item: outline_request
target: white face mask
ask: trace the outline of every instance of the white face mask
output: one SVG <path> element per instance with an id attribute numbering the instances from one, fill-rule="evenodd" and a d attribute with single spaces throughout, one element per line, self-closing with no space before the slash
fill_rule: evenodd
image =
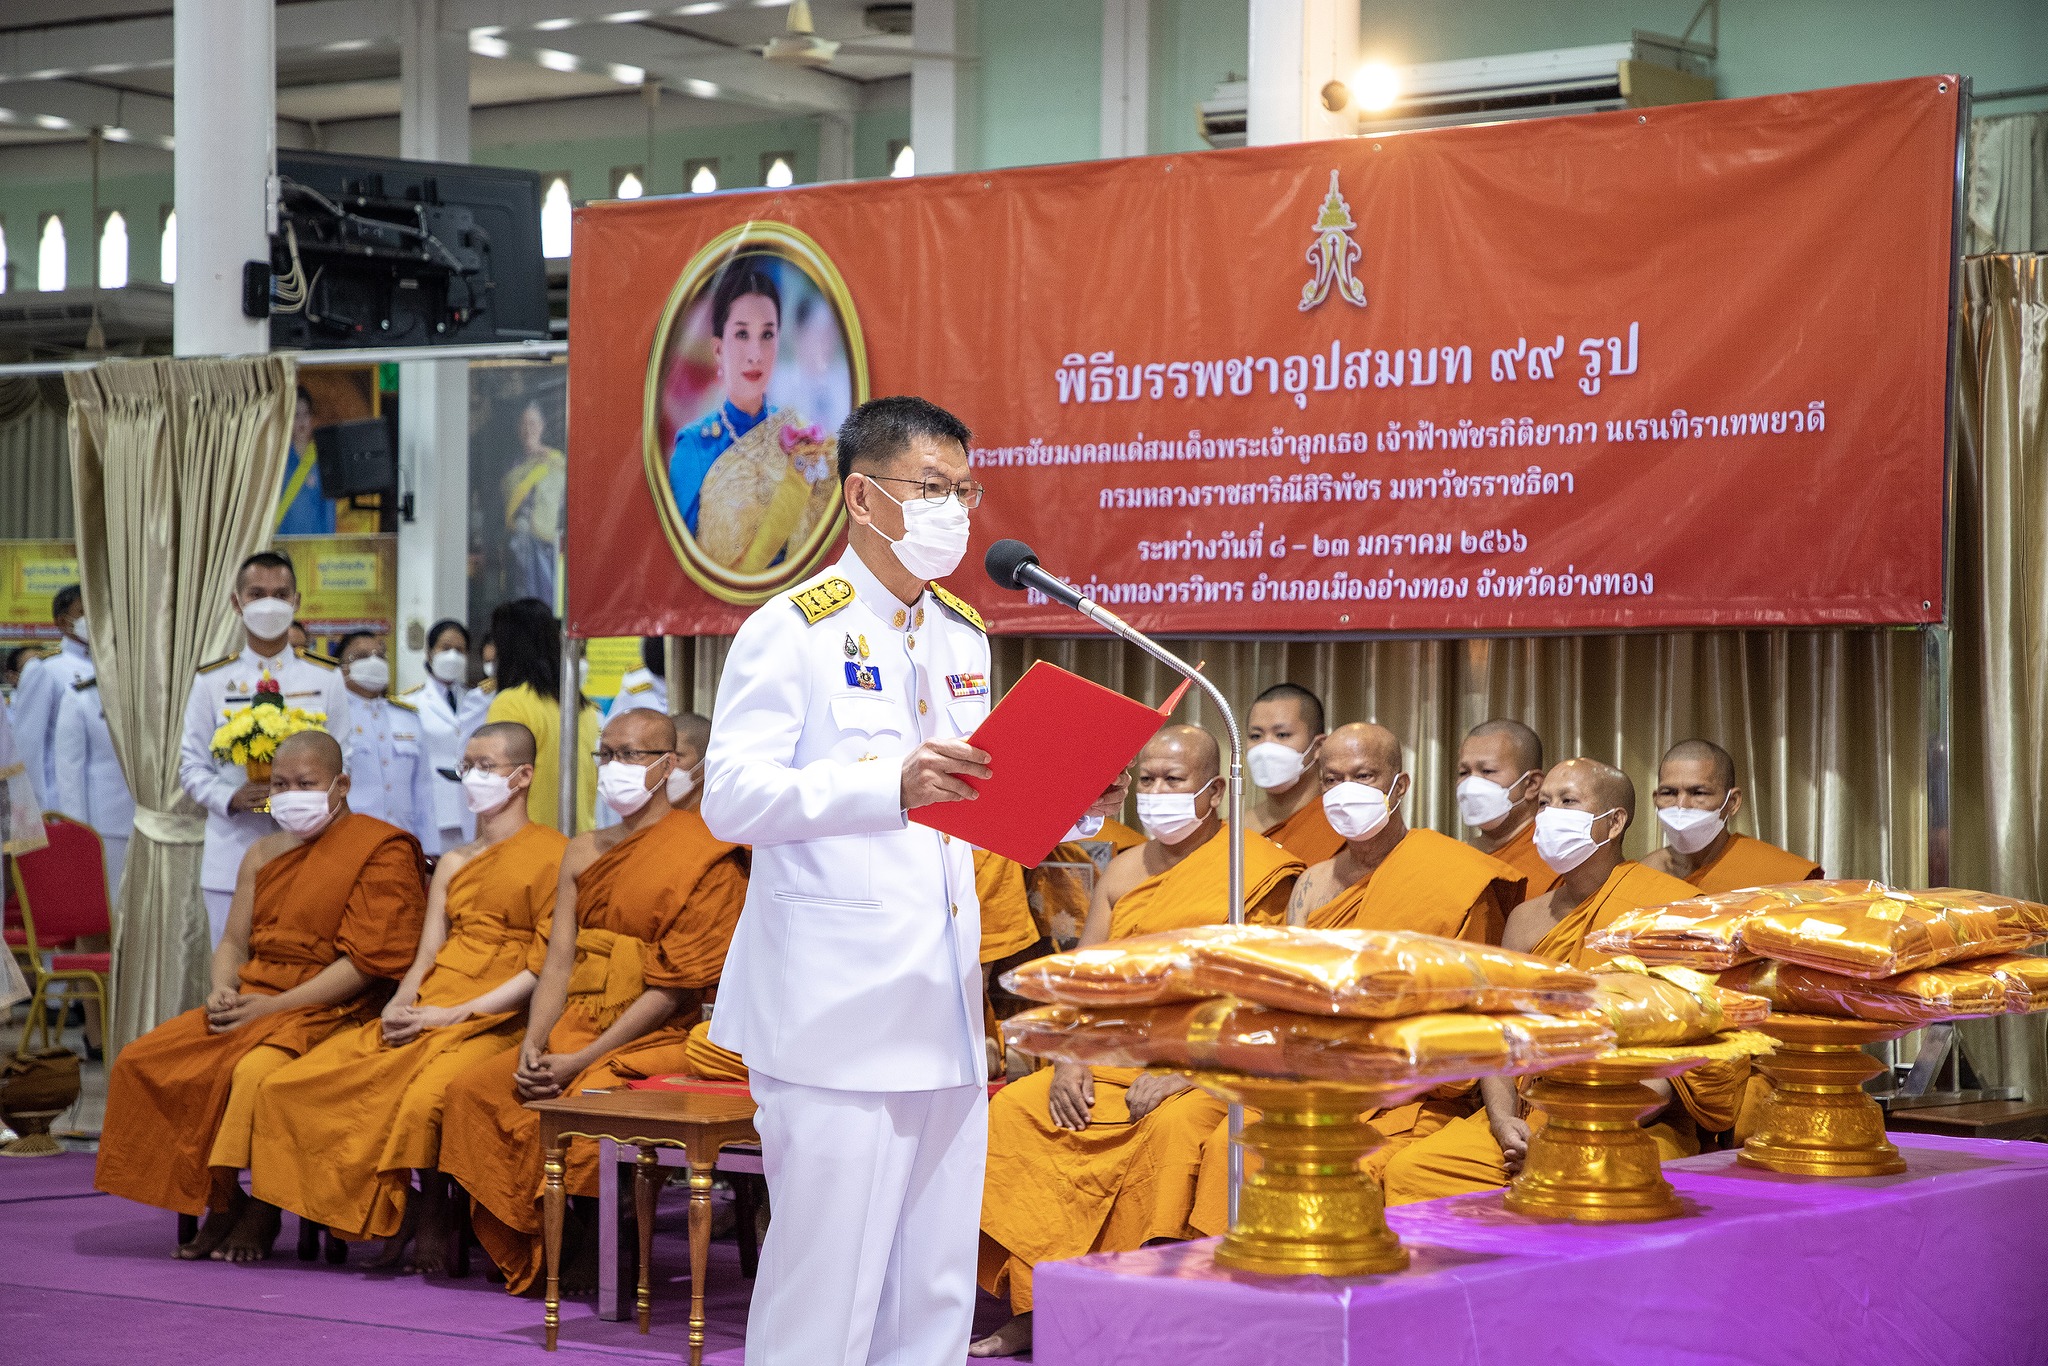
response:
<path id="1" fill-rule="evenodd" d="M 1482 828 L 1493 825 L 1508 815 L 1513 805 L 1511 794 L 1514 784 L 1503 786 L 1491 780 L 1475 774 L 1462 779 L 1455 790 L 1462 822 L 1469 827 Z"/>
<path id="2" fill-rule="evenodd" d="M 296 790 L 274 793 L 269 800 L 270 814 L 282 828 L 303 839 L 320 831 L 331 819 L 330 801 L 332 789 L 331 783 L 327 791 Z"/>
<path id="3" fill-rule="evenodd" d="M 895 499 L 874 482 L 876 490 L 903 509 L 905 526 L 904 537 L 890 541 L 893 551 L 907 570 L 925 580 L 944 578 L 955 570 L 964 556 L 969 542 L 971 526 L 969 513 L 953 494 L 941 503 L 931 503 L 919 496 L 905 501 Z"/>
<path id="4" fill-rule="evenodd" d="M 246 629 L 252 640 L 273 641 L 287 635 L 296 611 L 288 599 L 265 597 L 250 601 L 241 608 L 241 615 Z"/>
<path id="5" fill-rule="evenodd" d="M 1136 800 L 1137 815 L 1148 837 L 1169 845 L 1179 843 L 1201 824 L 1205 817 L 1197 812 L 1197 800 L 1210 784 L 1192 793 L 1138 793 Z"/>
<path id="6" fill-rule="evenodd" d="M 671 805 L 679 805 L 686 800 L 694 788 L 696 777 L 694 770 L 677 766 L 667 780 L 667 794 Z"/>
<path id="7" fill-rule="evenodd" d="M 620 816 L 630 816 L 646 805 L 653 793 L 647 784 L 650 766 L 635 765 L 620 759 L 600 766 L 598 773 L 598 795 Z"/>
<path id="8" fill-rule="evenodd" d="M 1246 753 L 1246 763 L 1256 787 L 1270 791 L 1280 790 L 1294 784 L 1306 766 L 1307 754 L 1283 743 L 1267 740 L 1252 746 Z"/>
<path id="9" fill-rule="evenodd" d="M 347 675 L 350 680 L 366 690 L 381 694 L 390 684 L 390 671 L 388 663 L 383 657 L 373 655 L 357 659 L 348 666 Z"/>
<path id="10" fill-rule="evenodd" d="M 461 779 L 467 805 L 472 813 L 483 815 L 501 808 L 514 796 L 509 775 L 471 768 Z"/>
<path id="11" fill-rule="evenodd" d="M 462 651 L 450 649 L 434 654 L 430 661 L 430 671 L 437 680 L 445 684 L 454 685 L 462 682 L 467 672 L 467 655 Z"/>
<path id="12" fill-rule="evenodd" d="M 1540 809 L 1536 816 L 1533 836 L 1536 849 L 1547 866 L 1560 875 L 1568 873 L 1579 866 L 1607 841 L 1596 841 L 1591 836 L 1592 826 L 1608 812 L 1596 813 L 1558 807 Z"/>
<path id="13" fill-rule="evenodd" d="M 81 616 L 72 623 L 71 631 L 76 640 L 83 644 L 90 644 L 89 623 L 87 617 Z"/>
<path id="14" fill-rule="evenodd" d="M 495 661 L 485 661 L 481 667 L 484 677 L 489 678 L 494 677 L 495 669 Z"/>
<path id="15" fill-rule="evenodd" d="M 1322 799 L 1326 814 L 1333 828 L 1347 840 L 1368 838 L 1382 829 L 1390 818 L 1391 808 L 1387 794 L 1370 785 L 1354 781 L 1338 783 L 1326 791 Z"/>
<path id="16" fill-rule="evenodd" d="M 1665 830 L 1667 842 L 1681 853 L 1691 854 L 1702 850 L 1716 838 L 1726 826 L 1724 813 L 1732 796 L 1732 792 L 1719 809 L 1712 811 L 1674 806 L 1657 810 L 1658 820 Z"/>

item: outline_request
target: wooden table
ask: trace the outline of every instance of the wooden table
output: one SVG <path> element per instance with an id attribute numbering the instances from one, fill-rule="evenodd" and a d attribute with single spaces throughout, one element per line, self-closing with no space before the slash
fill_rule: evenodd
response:
<path id="1" fill-rule="evenodd" d="M 544 1151 L 543 1222 L 546 1286 L 544 1318 L 546 1351 L 556 1350 L 560 1315 L 559 1270 L 565 1204 L 564 1152 L 571 1139 L 607 1139 L 636 1148 L 635 1193 L 640 1256 L 636 1308 L 640 1333 L 650 1329 L 651 1247 L 659 1170 L 656 1148 L 682 1148 L 690 1162 L 689 1232 L 691 1263 L 691 1303 L 688 1340 L 691 1366 L 701 1366 L 705 1339 L 705 1281 L 708 1274 L 713 1169 L 720 1149 L 728 1143 L 757 1141 L 752 1122 L 756 1107 L 749 1096 L 646 1090 L 575 1095 L 527 1103 L 539 1114 L 541 1143 Z"/>

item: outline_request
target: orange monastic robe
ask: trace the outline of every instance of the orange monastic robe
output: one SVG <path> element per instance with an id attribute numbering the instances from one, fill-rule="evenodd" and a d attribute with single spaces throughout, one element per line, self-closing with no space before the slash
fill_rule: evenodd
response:
<path id="1" fill-rule="evenodd" d="M 715 838 L 695 811 L 677 811 L 625 838 L 594 860 L 577 881 L 578 936 L 566 1007 L 546 1041 L 549 1053 L 575 1053 L 597 1039 L 647 988 L 705 989 L 716 985 L 746 894 L 745 852 Z M 448 1087 L 439 1166 L 473 1197 L 473 1220 L 478 1240 L 506 1274 L 508 1290 L 518 1294 L 533 1282 L 540 1266 L 538 1203 L 542 1179 L 538 1116 L 520 1101 L 513 1086 L 519 1051 L 515 1048 L 470 1067 Z M 602 1056 L 571 1081 L 563 1093 L 610 1089 L 626 1081 L 685 1070 L 693 1010 Z M 596 1146 L 579 1140 L 567 1151 L 568 1190 L 580 1195 L 597 1195 Z M 543 917 L 527 962 L 538 973 L 545 961 L 552 917 Z"/>
<path id="2" fill-rule="evenodd" d="M 1133 1251 L 1154 1238 L 1193 1237 L 1187 1223 L 1204 1140 L 1225 1113 L 1224 1104 L 1197 1088 L 1182 1090 L 1133 1125 L 1125 1106 L 1126 1091 L 1138 1074 L 1135 1069 L 1094 1068 L 1095 1100 L 1091 1127 L 1082 1133 L 1060 1129 L 1050 1121 L 1049 1098 L 1053 1069 L 1045 1068 L 1000 1090 L 990 1104 L 988 1161 L 982 1220 L 981 1286 L 993 1294 L 1007 1293 L 1016 1313 L 1032 1308 L 1031 1269 L 1035 1263 L 1103 1251 Z M 1172 868 L 1137 885 L 1114 903 L 1108 938 L 1113 939 L 1227 921 L 1228 833 L 1220 832 Z M 1248 833 L 1245 848 L 1246 904 L 1279 919 L 1302 864 L 1267 838 Z"/>
<path id="3" fill-rule="evenodd" d="M 259 1091 L 250 1187 L 255 1196 L 324 1225 L 346 1239 L 393 1236 L 400 1228 L 412 1171 L 438 1166 L 443 1108 L 449 1084 L 469 1067 L 519 1044 L 524 1010 L 480 1016 L 424 1033 L 397 1048 L 384 1045 L 381 1019 L 338 1034 L 270 1077 Z M 531 823 L 472 857 L 451 877 L 446 894 L 447 936 L 418 990 L 417 1005 L 450 1008 L 476 999 L 524 971 L 537 928 L 551 916 L 566 837 L 550 827 Z"/>
<path id="4" fill-rule="evenodd" d="M 375 982 L 352 1000 L 262 1016 L 222 1033 L 209 1033 L 203 1007 L 174 1017 L 123 1049 L 112 1068 L 95 1178 L 97 1189 L 190 1216 L 206 1212 L 211 1187 L 210 1160 L 220 1139 L 237 1155 L 248 1135 L 223 1131 L 238 1066 L 262 1048 L 278 1061 L 302 1055 L 334 1032 L 375 1017 L 391 986 L 410 966 L 425 912 L 421 849 L 412 835 L 366 815 L 343 813 L 311 840 L 275 856 L 256 873 L 248 959 L 239 974 L 243 994 L 276 995 L 303 984 L 344 956 Z M 237 1113 L 253 1115 L 254 1094 L 238 1097 Z"/>
<path id="5" fill-rule="evenodd" d="M 981 935 L 979 960 L 985 966 L 1031 947 L 1043 937 L 1033 916 L 1027 893 L 1025 870 L 1020 864 L 989 851 L 977 849 L 974 853 L 975 882 L 980 908 Z"/>
<path id="6" fill-rule="evenodd" d="M 1525 899 L 1531 899 L 1549 892 L 1561 878 L 1542 859 L 1536 850 L 1534 842 L 1534 820 L 1524 825 L 1523 829 L 1490 856 L 1513 867 L 1524 876 L 1526 883 Z"/>
<path id="7" fill-rule="evenodd" d="M 1696 869 L 1683 879 L 1700 893 L 1712 894 L 1744 888 L 1817 879 L 1824 876 L 1822 868 L 1805 858 L 1759 840 L 1731 832 L 1728 844 L 1718 857 Z"/>
<path id="8" fill-rule="evenodd" d="M 1333 857 L 1345 846 L 1346 841 L 1329 822 L 1321 800 L 1317 797 L 1284 820 L 1264 832 L 1267 838 L 1280 845 L 1306 865 L 1311 865 Z"/>
<path id="9" fill-rule="evenodd" d="M 1509 1178 L 1483 1109 L 1448 1125 L 1397 1153 L 1385 1167 L 1383 1182 L 1387 1204 L 1394 1205 L 1505 1186 Z M 1596 893 L 1556 923 L 1530 952 L 1580 969 L 1597 970 L 1611 958 L 1585 946 L 1586 937 L 1627 912 L 1686 898 L 1696 892 L 1686 883 L 1633 862 L 1620 863 Z M 1734 1063 L 1712 1063 L 1672 1080 L 1682 1107 L 1647 1128 L 1665 1161 L 1699 1152 L 1698 1128 L 1728 1129 L 1749 1071 L 1746 1060 Z"/>

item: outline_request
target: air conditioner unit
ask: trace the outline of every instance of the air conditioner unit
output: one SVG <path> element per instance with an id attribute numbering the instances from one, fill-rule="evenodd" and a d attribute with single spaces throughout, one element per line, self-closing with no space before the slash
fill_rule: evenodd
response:
<path id="1" fill-rule="evenodd" d="M 1396 70 L 1398 95 L 1390 108 L 1356 113 L 1361 134 L 1574 114 L 1714 99 L 1713 46 L 1638 30 L 1629 42 L 1482 58 L 1419 64 Z M 1245 145 L 1247 83 L 1233 82 L 1218 86 L 1211 98 L 1197 106 L 1202 135 L 1215 148 Z"/>

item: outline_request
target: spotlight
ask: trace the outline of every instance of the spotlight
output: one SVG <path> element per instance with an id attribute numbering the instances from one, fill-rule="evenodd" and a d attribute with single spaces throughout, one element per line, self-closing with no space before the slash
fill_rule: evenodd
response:
<path id="1" fill-rule="evenodd" d="M 1363 64 L 1351 80 L 1351 87 L 1362 111 L 1370 113 L 1382 112 L 1393 107 L 1400 95 L 1400 75 L 1389 63 L 1374 61 Z"/>

